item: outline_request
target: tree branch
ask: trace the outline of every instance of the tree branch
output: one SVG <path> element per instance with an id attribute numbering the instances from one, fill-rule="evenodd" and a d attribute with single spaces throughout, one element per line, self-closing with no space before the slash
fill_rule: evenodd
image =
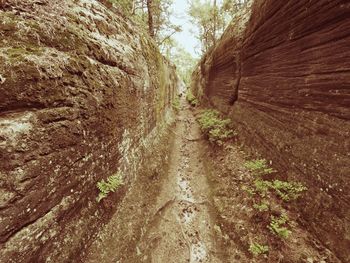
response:
<path id="1" fill-rule="evenodd" d="M 175 28 L 173 32 L 164 38 L 159 42 L 158 46 L 161 46 L 166 40 L 171 38 L 174 34 L 180 31 L 180 29 L 179 28 Z"/>

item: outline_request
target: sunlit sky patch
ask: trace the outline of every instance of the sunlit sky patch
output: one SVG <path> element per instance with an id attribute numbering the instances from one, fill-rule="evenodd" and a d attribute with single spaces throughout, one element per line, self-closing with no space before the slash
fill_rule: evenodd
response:
<path id="1" fill-rule="evenodd" d="M 182 32 L 176 33 L 174 36 L 175 40 L 186 49 L 189 53 L 198 58 L 200 55 L 200 43 L 196 36 L 198 33 L 196 26 L 191 22 L 188 13 L 187 15 L 187 10 L 189 5 L 187 0 L 173 0 L 173 14 L 171 20 L 174 24 L 182 26 Z M 220 4 L 223 0 L 218 0 L 217 3 Z M 207 0 L 201 0 L 203 2 Z"/>
<path id="2" fill-rule="evenodd" d="M 182 26 L 182 32 L 176 33 L 173 38 L 181 45 L 191 54 L 198 58 L 200 49 L 200 44 L 198 40 L 195 36 L 197 31 L 195 26 L 191 23 L 189 17 L 187 13 L 188 5 L 187 0 L 173 0 L 173 14 L 171 20 L 174 24 Z"/>

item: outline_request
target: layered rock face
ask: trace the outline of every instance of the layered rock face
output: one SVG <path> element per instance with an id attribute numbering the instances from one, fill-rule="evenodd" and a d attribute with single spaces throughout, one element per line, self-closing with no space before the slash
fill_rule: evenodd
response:
<path id="1" fill-rule="evenodd" d="M 116 210 L 116 203 L 141 170 L 143 152 L 152 150 L 149 146 L 159 130 L 170 119 L 172 101 L 177 90 L 177 78 L 172 67 L 159 53 L 153 42 L 123 15 L 97 1 L 55 1 L 43 0 L 8 1 L 0 1 L 0 257 L 2 262 L 68 262 L 87 245 L 98 230 Z M 98 193 L 95 183 L 117 173 L 122 174 L 125 186 L 118 192 L 110 195 L 99 204 L 96 200 Z"/>
<path id="2" fill-rule="evenodd" d="M 251 11 L 245 11 L 226 31 L 216 47 L 203 58 L 193 77 L 193 88 L 195 94 L 231 116 L 237 128 L 240 139 L 254 151 L 259 152 L 262 157 L 273 160 L 273 165 L 280 170 L 279 178 L 302 182 L 307 185 L 308 191 L 297 206 L 303 217 L 299 220 L 344 262 L 350 262 L 348 250 L 350 246 L 350 177 L 349 173 L 350 133 L 350 3 L 346 0 L 289 0 L 258 0 L 253 3 Z"/>

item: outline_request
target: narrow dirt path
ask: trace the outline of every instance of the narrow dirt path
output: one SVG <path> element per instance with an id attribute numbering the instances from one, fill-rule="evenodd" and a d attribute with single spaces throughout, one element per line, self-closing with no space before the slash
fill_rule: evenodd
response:
<path id="1" fill-rule="evenodd" d="M 176 124 L 174 144 L 171 154 L 168 178 L 160 191 L 157 203 L 159 209 L 140 243 L 139 253 L 144 255 L 143 261 L 158 263 L 165 262 L 169 263 L 174 262 L 178 263 L 187 262 L 193 263 L 202 262 L 212 262 L 210 263 L 222 262 L 216 255 L 217 247 L 210 209 L 209 194 L 209 189 L 205 172 L 201 150 L 201 133 L 198 125 L 187 103 L 183 99 Z"/>

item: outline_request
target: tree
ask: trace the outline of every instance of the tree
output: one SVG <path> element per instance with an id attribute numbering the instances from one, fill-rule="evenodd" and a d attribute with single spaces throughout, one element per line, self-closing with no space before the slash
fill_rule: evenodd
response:
<path id="1" fill-rule="evenodd" d="M 108 0 L 111 2 L 118 5 L 122 8 L 124 12 L 132 16 L 134 21 L 147 30 L 149 34 L 156 42 L 159 46 L 163 45 L 164 41 L 170 37 L 177 32 L 181 31 L 181 27 L 177 25 L 172 24 L 170 20 L 171 12 L 171 6 L 174 0 Z"/>
<path id="2" fill-rule="evenodd" d="M 169 38 L 177 32 L 181 32 L 181 27 L 177 25 L 174 25 L 170 20 L 170 18 L 172 14 L 171 5 L 172 7 L 173 0 L 153 0 L 154 4 L 153 9 L 153 14 L 154 34 L 154 38 L 158 45 L 159 47 L 163 44 L 165 40 Z"/>
<path id="3" fill-rule="evenodd" d="M 185 50 L 183 46 L 182 46 L 172 38 L 170 38 L 166 40 L 164 46 L 163 44 L 162 52 L 170 61 L 176 65 L 176 69 L 179 76 L 184 82 L 188 87 L 190 84 L 191 79 L 191 75 L 198 60 L 198 59 L 194 58 L 190 53 Z"/>
<path id="4" fill-rule="evenodd" d="M 154 6 L 153 5 L 153 1 L 151 0 L 147 0 L 148 19 L 148 30 L 151 37 L 154 38 L 155 34 L 154 30 L 153 17 L 153 10 Z"/>
<path id="5" fill-rule="evenodd" d="M 218 21 L 217 17 L 218 19 L 217 5 L 216 0 L 212 0 L 214 1 L 213 4 L 213 44 L 214 46 L 216 42 L 217 26 Z"/>
<path id="6" fill-rule="evenodd" d="M 223 0 L 219 6 L 217 0 L 189 0 L 189 6 L 188 13 L 191 18 L 192 22 L 196 25 L 199 31 L 199 35 L 198 38 L 201 43 L 201 48 L 203 53 L 207 52 L 210 48 L 216 44 L 216 40 L 220 37 L 229 23 L 232 19 L 235 13 L 246 4 L 250 0 Z"/>
<path id="7" fill-rule="evenodd" d="M 200 40 L 202 48 L 202 52 L 205 53 L 215 42 L 216 38 L 217 14 L 217 10 L 216 1 L 214 1 L 215 6 L 211 4 L 211 0 L 205 0 L 203 3 L 199 0 L 191 0 L 189 3 L 188 15 L 189 14 L 193 23 L 197 25 L 199 32 L 198 40 Z"/>
<path id="8" fill-rule="evenodd" d="M 222 6 L 221 7 L 222 11 L 231 13 L 232 14 L 236 13 L 238 11 L 243 7 L 250 1 L 248 0 L 223 0 Z"/>
<path id="9" fill-rule="evenodd" d="M 123 10 L 123 11 L 127 13 L 131 13 L 133 12 L 133 8 L 135 3 L 135 0 L 110 0 L 108 1 L 112 3 L 112 4 L 116 4 L 120 6 Z"/>

